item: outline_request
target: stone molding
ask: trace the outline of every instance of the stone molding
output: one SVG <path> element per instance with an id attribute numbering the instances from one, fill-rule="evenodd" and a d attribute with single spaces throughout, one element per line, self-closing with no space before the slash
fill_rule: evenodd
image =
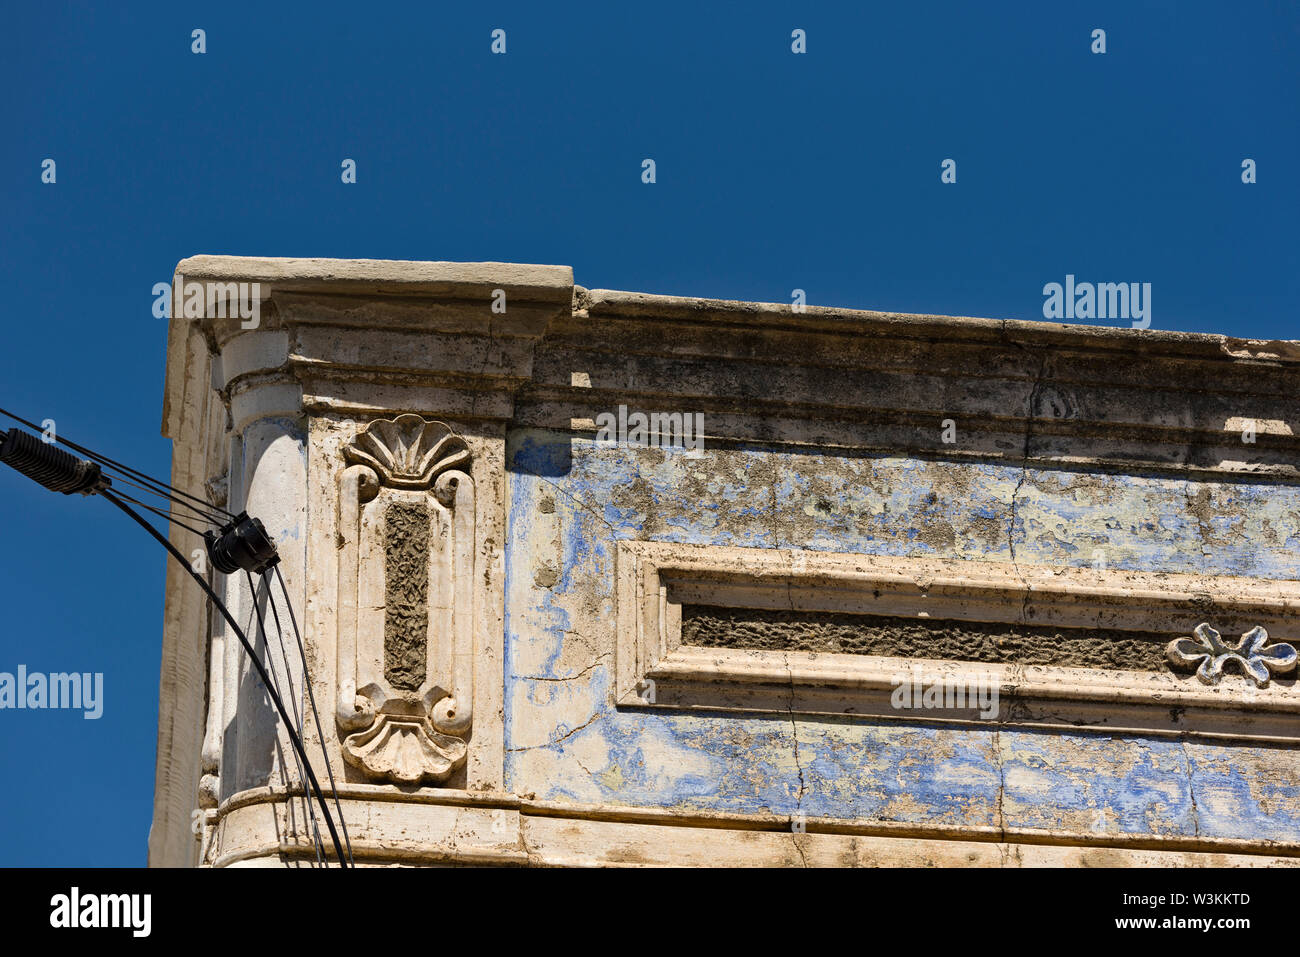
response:
<path id="1" fill-rule="evenodd" d="M 808 818 L 796 822 L 787 816 L 665 808 L 614 807 L 539 800 L 506 793 L 437 789 L 405 794 L 374 786 L 344 785 L 339 790 L 345 814 L 357 822 L 351 841 L 358 865 L 598 866 L 603 867 L 691 866 L 732 867 L 878 866 L 1011 867 L 1033 866 L 1220 867 L 1300 867 L 1300 844 L 1279 842 L 1259 843 L 1203 836 L 1101 834 L 1016 827 L 951 827 L 943 824 Z M 258 789 L 232 797 L 215 814 L 207 864 L 214 866 L 283 866 L 286 862 L 310 865 L 315 859 L 310 836 L 289 805 L 294 796 L 275 789 Z"/>
<path id="2" fill-rule="evenodd" d="M 1300 583 L 1051 567 L 992 562 L 883 557 L 810 551 L 621 541 L 617 553 L 617 635 L 614 704 L 626 708 L 870 716 L 889 720 L 1087 729 L 1233 740 L 1300 741 L 1300 687 L 1275 683 L 1260 690 L 1243 675 L 1230 675 L 1213 688 L 1180 673 L 992 663 L 815 652 L 686 646 L 681 641 L 681 608 L 687 604 L 980 622 L 1027 622 L 1056 627 L 1170 633 L 1203 616 L 1234 623 L 1266 624 L 1279 635 L 1290 634 L 1300 607 Z M 944 710 L 898 710 L 890 701 L 896 686 L 918 668 L 932 681 L 964 686 L 997 682 L 1000 708 L 995 718 L 981 719 L 975 707 Z"/>
<path id="3" fill-rule="evenodd" d="M 1241 340 L 1223 336 L 1037 322 L 914 315 L 813 307 L 796 314 L 790 306 L 579 289 L 577 310 L 552 326 L 538 348 L 533 379 L 516 401 L 521 425 L 594 432 L 593 413 L 626 405 L 647 412 L 689 410 L 705 413 L 706 444 L 753 442 L 1066 468 L 1151 471 L 1220 478 L 1292 479 L 1300 475 L 1300 342 Z M 951 444 L 941 440 L 945 420 L 955 423 L 959 437 Z M 1245 425 L 1255 427 L 1255 443 L 1242 443 Z"/>
<path id="4" fill-rule="evenodd" d="M 248 332 L 235 320 L 202 320 L 201 332 L 224 359 L 222 390 L 272 368 L 297 384 L 305 411 L 372 414 L 433 409 L 444 415 L 510 419 L 521 425 L 586 429 L 594 413 L 627 402 L 645 410 L 690 408 L 706 414 L 707 440 L 803 444 L 1079 468 L 1148 469 L 1209 476 L 1287 479 L 1300 475 L 1300 343 L 1057 323 L 914 315 L 809 306 L 797 314 L 791 306 L 583 289 L 574 285 L 568 267 L 501 264 L 277 259 L 200 256 L 179 263 L 173 288 L 187 281 L 259 283 L 265 305 L 262 329 Z M 186 319 L 172 319 L 168 382 L 176 377 Z M 168 386 L 164 434 L 173 434 L 180 381 Z M 939 438 L 945 418 L 957 423 L 960 439 L 948 445 Z M 507 313 L 490 312 L 491 295 L 498 288 L 506 293 Z M 1255 427 L 1255 443 L 1240 440 L 1246 423 Z"/>

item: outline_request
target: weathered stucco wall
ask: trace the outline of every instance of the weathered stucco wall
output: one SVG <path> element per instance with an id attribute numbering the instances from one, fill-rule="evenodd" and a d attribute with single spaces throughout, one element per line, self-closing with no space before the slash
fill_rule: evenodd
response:
<path id="1" fill-rule="evenodd" d="M 1111 568 L 1300 579 L 1300 489 L 1282 485 L 1200 483 L 1154 476 L 1107 475 L 880 456 L 846 456 L 752 448 L 707 449 L 696 459 L 679 450 L 631 449 L 557 432 L 518 430 L 509 436 L 510 510 L 507 581 L 507 786 L 552 799 L 730 810 L 736 812 L 1030 830 L 1300 840 L 1300 759 L 1293 748 L 1230 747 L 1190 741 L 978 727 L 956 729 L 920 720 L 907 725 L 861 719 L 647 713 L 613 707 L 615 541 L 640 538 L 674 542 L 1089 566 L 1100 548 Z M 1179 628 L 1190 631 L 1200 619 L 1190 608 Z"/>

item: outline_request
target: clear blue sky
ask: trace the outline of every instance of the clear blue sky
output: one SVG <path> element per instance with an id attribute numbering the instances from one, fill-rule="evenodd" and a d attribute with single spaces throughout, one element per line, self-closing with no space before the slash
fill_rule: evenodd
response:
<path id="1" fill-rule="evenodd" d="M 169 444 L 159 437 L 166 324 L 152 316 L 152 288 L 189 254 L 513 261 L 572 265 L 580 285 L 787 303 L 798 286 L 811 304 L 992 317 L 1042 318 L 1043 284 L 1065 279 L 1151 282 L 1153 328 L 1299 339 L 1300 258 L 1295 226 L 1300 196 L 1300 6 L 1292 2 L 1161 2 L 1111 3 L 696 4 L 420 4 L 399 12 L 384 4 L 20 4 L 7 9 L 0 34 L 3 335 L 0 346 L 0 404 L 160 477 L 169 472 Z M 0 670 L 104 672 L 105 716 L 92 722 L 73 712 L 0 711 L 0 864 L 143 864 L 151 810 L 165 554 L 105 502 L 53 495 L 7 470 L 0 474 Z M 490 32 L 507 30 L 507 55 L 490 54 Z M 357 160 L 358 183 L 340 183 L 342 159 Z M 957 184 L 939 182 L 943 159 L 957 160 Z M 790 52 L 792 29 L 807 30 L 807 54 Z M 1092 29 L 1106 29 L 1107 53 L 1090 53 Z M 1257 161 L 1258 183 L 1241 183 L 1242 159 Z M 207 54 L 191 54 L 192 29 L 206 30 Z M 657 161 L 657 183 L 641 183 L 642 159 Z M 56 184 L 41 183 L 43 159 L 56 160 Z"/>

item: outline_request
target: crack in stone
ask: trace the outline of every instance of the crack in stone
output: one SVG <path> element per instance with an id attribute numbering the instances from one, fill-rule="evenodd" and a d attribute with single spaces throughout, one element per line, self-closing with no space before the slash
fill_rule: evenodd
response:
<path id="1" fill-rule="evenodd" d="M 801 815 L 803 798 L 806 791 L 806 784 L 799 751 L 797 722 L 795 716 L 795 706 L 796 692 L 793 673 L 788 654 L 783 654 L 783 661 L 786 667 L 789 685 L 788 713 L 792 730 L 793 755 L 799 782 L 799 789 L 796 804 L 796 816 Z M 792 556 L 787 556 L 786 561 L 788 572 L 786 583 L 787 604 L 791 612 L 795 610 L 793 601 L 792 582 L 794 571 Z M 798 840 L 799 834 L 792 829 L 791 834 L 793 844 L 800 857 L 803 867 L 808 868 L 806 856 Z M 775 491 L 773 486 L 773 497 L 775 500 Z"/>
<path id="2" fill-rule="evenodd" d="M 803 868 L 808 868 L 809 866 L 805 853 L 799 842 L 799 834 L 792 832 L 791 835 L 793 844 L 800 857 Z"/>
<path id="3" fill-rule="evenodd" d="M 790 696 L 788 712 L 792 729 L 793 754 L 799 781 L 799 788 L 796 807 L 801 810 L 803 797 L 806 792 L 806 784 L 799 751 L 797 723 L 795 717 L 794 706 L 795 692 L 793 674 L 788 661 L 788 656 L 785 656 L 790 689 Z"/>
<path id="4" fill-rule="evenodd" d="M 551 682 L 564 682 L 576 680 L 595 669 L 602 659 L 612 657 L 609 652 L 599 654 L 592 663 L 577 673 L 569 676 L 557 677 L 530 675 L 521 675 L 517 674 L 510 676 L 515 679 Z"/>
<path id="5" fill-rule="evenodd" d="M 792 730 L 792 737 L 793 755 L 799 782 L 799 788 L 796 803 L 796 814 L 801 813 L 803 798 L 806 792 L 806 783 L 802 766 L 799 748 L 797 723 L 794 710 L 795 700 L 795 689 L 793 672 L 790 666 L 788 655 L 783 655 L 783 660 L 786 666 L 789 683 L 789 692 L 788 713 Z"/>
<path id="6" fill-rule="evenodd" d="M 1194 789 L 1192 760 L 1186 746 L 1187 742 L 1184 737 L 1180 737 L 1179 742 L 1186 764 L 1189 793 L 1192 809 L 1192 815 L 1195 837 L 1200 837 L 1199 820 L 1199 812 Z"/>
<path id="7" fill-rule="evenodd" d="M 1183 485 L 1184 502 L 1188 510 L 1196 520 L 1201 554 L 1208 557 L 1213 552 L 1208 540 L 1209 532 L 1201 509 L 1197 507 L 1190 491 L 1190 478 L 1184 478 Z"/>
<path id="8" fill-rule="evenodd" d="M 1024 624 L 1027 620 L 1027 611 L 1032 595 L 1030 588 L 1020 569 L 1014 535 L 1018 517 L 1017 508 L 1018 497 L 1027 479 L 1028 466 L 1033 436 L 1033 425 L 1048 363 L 1048 357 L 1045 352 L 1042 359 L 1029 396 L 1025 424 L 1024 441 L 1020 474 L 1009 503 L 1008 542 L 1011 563 L 1024 588 L 1024 596 L 1021 607 L 1020 620 Z"/>
<path id="9" fill-rule="evenodd" d="M 782 657 L 786 667 L 789 684 L 789 690 L 788 713 L 790 718 L 792 731 L 794 756 L 800 783 L 799 793 L 797 801 L 797 808 L 801 808 L 804 794 L 806 789 L 803 771 L 800 761 L 797 733 L 797 725 L 794 711 L 796 695 L 793 672 L 790 663 L 788 653 Z M 790 610 L 794 611 L 792 588 L 792 580 L 794 572 L 792 559 L 786 558 L 789 571 L 786 584 L 787 602 Z"/>
<path id="10" fill-rule="evenodd" d="M 769 484 L 769 488 L 771 503 L 769 514 L 771 521 L 772 548 L 780 549 L 780 537 L 777 522 L 778 507 L 776 486 L 780 473 L 775 464 L 775 459 L 771 467 L 772 474 Z"/>
<path id="11" fill-rule="evenodd" d="M 596 722 L 605 718 L 606 713 L 600 713 L 595 715 L 578 727 L 567 732 L 559 737 L 538 745 L 507 748 L 506 751 L 514 753 L 549 748 L 558 744 L 578 733 Z"/>
<path id="12" fill-rule="evenodd" d="M 569 629 L 562 632 L 566 639 L 572 637 L 578 640 L 586 647 L 593 652 L 597 649 L 594 642 L 576 630 Z M 606 655 L 609 653 L 602 653 Z"/>
<path id="13" fill-rule="evenodd" d="M 1001 842 L 1005 844 L 1007 838 L 1004 808 L 1005 786 L 1006 786 L 1005 769 L 1002 752 L 1001 729 L 995 729 L 993 733 L 994 756 L 996 761 L 999 778 L 999 785 L 996 800 L 997 822 Z"/>
<path id="14" fill-rule="evenodd" d="M 513 462 L 512 468 L 526 473 L 540 480 L 570 501 L 591 514 L 612 532 L 617 532 L 614 526 L 592 507 L 588 505 L 555 483 L 517 462 Z"/>

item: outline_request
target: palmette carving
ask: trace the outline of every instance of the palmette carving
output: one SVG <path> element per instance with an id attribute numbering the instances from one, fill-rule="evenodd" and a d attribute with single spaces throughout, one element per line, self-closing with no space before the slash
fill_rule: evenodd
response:
<path id="1" fill-rule="evenodd" d="M 336 720 L 343 733 L 343 758 L 373 779 L 410 785 L 443 783 L 465 762 L 472 719 L 473 681 L 472 626 L 473 619 L 474 483 L 466 470 L 471 456 L 467 444 L 446 425 L 409 414 L 367 425 L 342 451 L 350 464 L 339 473 L 337 697 Z"/>
<path id="2" fill-rule="evenodd" d="M 405 414 L 391 420 L 378 420 L 369 424 L 343 450 L 347 461 L 370 466 L 385 485 L 400 488 L 424 489 L 431 485 L 435 477 L 446 470 L 463 466 L 469 462 L 470 453 L 464 440 L 458 436 L 444 423 L 427 421 L 418 415 Z"/>
<path id="3" fill-rule="evenodd" d="M 350 763 L 365 770 L 374 777 L 386 778 L 405 784 L 440 783 L 464 762 L 467 750 L 464 740 L 437 732 L 428 719 L 381 715 L 369 729 L 349 736 L 345 742 L 345 751 Z"/>

